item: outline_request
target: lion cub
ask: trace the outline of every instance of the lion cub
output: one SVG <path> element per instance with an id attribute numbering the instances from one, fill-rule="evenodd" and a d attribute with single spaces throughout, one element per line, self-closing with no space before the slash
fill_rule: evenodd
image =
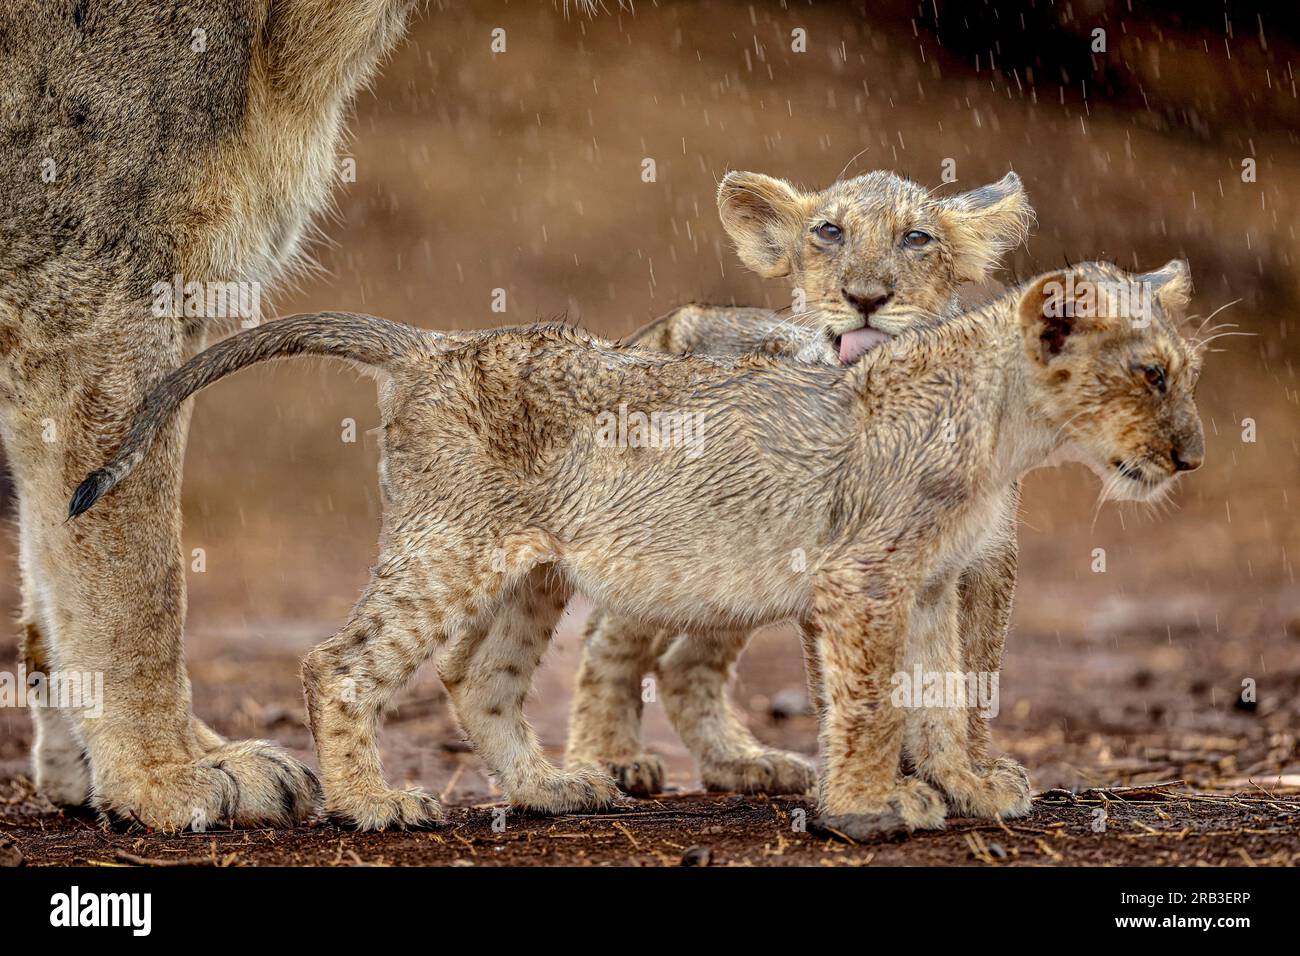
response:
<path id="1" fill-rule="evenodd" d="M 228 339 L 191 360 L 151 392 L 118 456 L 82 483 L 69 506 L 74 518 L 126 476 L 189 394 L 250 363 L 301 353 L 331 355 L 382 368 L 384 518 L 380 556 L 345 627 L 307 655 L 302 672 L 329 812 L 363 828 L 420 825 L 440 818 L 438 802 L 420 790 L 392 791 L 383 777 L 375 736 L 384 706 L 424 660 L 440 651 L 439 671 L 463 728 L 513 805 L 552 812 L 594 809 L 615 799 L 615 782 L 595 770 L 560 771 L 548 762 L 522 711 L 534 672 L 567 599 L 578 588 L 617 612 L 708 635 L 795 617 L 808 635 L 824 765 L 819 790 L 820 824 L 857 839 L 944 824 L 945 799 L 924 780 L 900 775 L 905 710 L 891 701 L 891 675 L 957 656 L 956 576 L 984 546 L 1012 483 L 1051 456 L 1070 455 L 1101 474 L 1110 497 L 1157 498 L 1203 458 L 1203 435 L 1193 396 L 1201 355 L 1177 333 L 1171 314 L 1186 302 L 1186 267 L 1178 262 L 1140 277 L 1097 262 L 1038 277 L 986 305 L 947 322 L 909 330 L 844 370 L 751 356 L 728 362 L 619 347 L 569 327 L 534 327 L 442 336 L 367 316 L 325 312 L 273 322 Z M 691 440 L 628 446 L 609 440 L 609 415 L 622 404 L 660 422 L 695 416 Z M 952 749 L 954 781 L 999 786 L 998 774 L 960 765 L 964 719 L 935 707 L 923 712 L 937 744 Z"/>
<path id="2" fill-rule="evenodd" d="M 807 193 L 782 180 L 751 172 L 731 172 L 721 182 L 718 197 L 719 216 L 743 263 L 764 277 L 788 276 L 802 310 L 786 317 L 756 308 L 686 305 L 644 327 L 625 342 L 674 353 L 736 357 L 754 351 L 832 365 L 851 362 L 867 349 L 923 320 L 956 314 L 959 283 L 984 280 L 1006 252 L 1024 239 L 1034 213 L 1018 177 L 1010 172 L 1000 181 L 945 198 L 888 171 L 877 171 Z M 645 796 L 663 789 L 663 768 L 657 756 L 640 751 L 641 679 L 654 672 L 663 708 L 694 759 L 707 790 L 804 793 L 813 783 L 814 769 L 804 756 L 763 746 L 749 730 L 726 690 L 734 664 L 750 635 L 744 630 L 705 642 L 597 606 L 588 619 L 571 713 L 566 766 L 595 767 L 613 774 L 625 792 Z M 997 672 L 1010 614 L 1016 567 L 1015 490 L 1009 494 L 997 547 L 982 555 L 961 575 L 962 631 L 968 640 L 963 672 Z M 987 762 L 988 722 L 972 709 L 970 743 L 976 763 Z M 982 816 L 1007 808 L 961 804 L 965 812 Z M 929 766 L 924 754 L 908 755 L 918 769 Z"/>
<path id="3" fill-rule="evenodd" d="M 759 308 L 688 304 L 639 329 L 626 342 L 677 354 L 698 353 L 737 356 L 757 351 L 828 364 L 848 364 L 868 348 L 909 327 L 925 316 L 946 316 L 955 313 L 960 283 L 985 281 L 1007 251 L 1024 241 L 1035 215 L 1018 176 L 1010 172 L 999 181 L 965 192 L 943 197 L 889 171 L 879 170 L 808 193 L 783 180 L 753 172 L 729 172 L 720 185 L 717 200 L 720 218 L 743 264 L 765 278 L 788 277 L 798 308 L 788 315 Z"/>

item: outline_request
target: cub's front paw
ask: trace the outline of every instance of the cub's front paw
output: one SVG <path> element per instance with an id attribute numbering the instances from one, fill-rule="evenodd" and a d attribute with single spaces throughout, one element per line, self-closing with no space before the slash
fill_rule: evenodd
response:
<path id="1" fill-rule="evenodd" d="M 919 829 L 943 829 L 945 816 L 945 802 L 940 792 L 916 779 L 901 780 L 897 787 L 884 801 L 857 812 L 824 812 L 813 819 L 813 828 L 846 837 L 856 842 L 872 842 L 899 838 Z"/>
<path id="2" fill-rule="evenodd" d="M 795 753 L 772 749 L 761 751 L 733 760 L 715 762 L 701 766 L 701 777 L 706 790 L 725 792 L 783 794 L 804 794 L 814 786 L 817 772 L 809 759 Z"/>
<path id="3" fill-rule="evenodd" d="M 616 802 L 620 796 L 618 784 L 606 773 L 589 768 L 579 768 L 569 771 L 556 771 L 525 785 L 508 789 L 509 802 L 520 809 L 545 814 L 562 814 L 591 812 L 607 808 Z"/>
<path id="4" fill-rule="evenodd" d="M 826 833 L 860 843 L 885 842 L 906 837 L 911 831 L 900 815 L 892 810 L 877 814 L 821 814 L 812 819 L 813 831 Z"/>
<path id="5" fill-rule="evenodd" d="M 1031 787 L 1025 769 L 1011 758 L 999 757 L 977 771 L 973 778 L 963 780 L 952 785 L 941 784 L 947 794 L 951 812 L 955 815 L 977 817 L 1010 819 L 1028 814 L 1032 807 Z"/>
<path id="6" fill-rule="evenodd" d="M 429 827 L 443 819 L 443 809 L 434 797 L 419 788 L 403 790 L 385 790 L 356 794 L 328 801 L 327 812 L 329 817 L 363 831 L 391 829 L 409 829 Z"/>

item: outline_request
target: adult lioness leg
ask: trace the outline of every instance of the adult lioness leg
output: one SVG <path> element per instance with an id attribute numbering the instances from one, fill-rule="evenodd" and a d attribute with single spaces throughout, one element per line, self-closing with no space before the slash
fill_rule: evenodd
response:
<path id="1" fill-rule="evenodd" d="M 56 805 L 75 806 L 87 803 L 90 792 L 90 772 L 81 741 L 77 738 L 71 717 L 53 703 L 49 706 L 34 708 L 32 715 L 34 729 L 33 760 L 37 789 Z M 46 642 L 31 610 L 25 610 L 20 624 L 22 631 L 20 653 L 30 682 L 36 675 L 47 676 L 52 670 Z M 24 592 L 31 596 L 33 588 L 25 583 Z"/>
<path id="2" fill-rule="evenodd" d="M 33 763 L 38 791 L 56 805 L 72 807 L 87 804 L 90 796 L 90 768 L 84 745 L 77 735 L 72 718 L 52 699 L 47 706 L 35 708 L 32 715 L 35 733 L 33 745 Z M 59 669 L 51 666 L 44 637 L 32 611 L 25 611 L 20 621 L 21 632 L 20 653 L 29 681 L 39 675 L 42 680 Z M 193 730 L 200 748 L 206 753 L 224 744 L 225 740 L 197 717 L 192 717 Z M 27 594 L 32 594 L 36 588 L 29 584 L 24 587 Z"/>
<path id="3" fill-rule="evenodd" d="M 38 587 L 37 618 L 43 622 L 28 636 L 46 668 L 81 679 L 82 699 L 51 714 L 41 713 L 37 773 L 53 795 L 71 801 L 88 796 L 95 807 L 111 816 L 139 818 L 161 828 L 205 827 L 224 822 L 289 824 L 311 812 L 318 789 L 310 771 L 264 741 L 219 745 L 193 721 L 179 630 L 184 608 L 182 567 L 176 543 L 179 527 L 157 515 L 175 514 L 185 417 L 171 425 L 156 454 L 143 464 L 150 477 L 95 519 L 77 527 L 63 522 L 63 468 L 80 468 L 97 455 L 96 439 L 77 430 L 76 419 L 118 415 L 121 423 L 130 410 L 83 405 L 72 399 L 51 421 L 49 434 L 65 436 L 59 451 L 32 468 L 30 455 L 15 460 L 15 475 L 20 493 L 24 563 Z M 74 741 L 89 759 L 88 793 L 75 792 L 77 768 L 67 762 Z M 52 634 L 45 631 L 44 620 L 54 623 Z"/>
<path id="4" fill-rule="evenodd" d="M 119 440 L 142 393 L 204 341 L 203 320 L 156 309 L 155 283 L 270 283 L 291 262 L 310 216 L 326 202 L 345 103 L 399 34 L 412 0 L 277 0 L 275 4 L 214 0 L 201 4 L 104 0 L 86 18 L 23 0 L 0 8 L 0 32 L 8 41 L 0 73 L 11 107 L 0 120 L 0 134 L 14 146 L 0 153 L 0 177 L 12 186 L 0 256 L 0 431 L 16 479 L 28 620 L 38 629 L 27 641 L 49 667 L 103 674 L 104 715 L 93 723 L 60 711 L 36 714 L 35 776 L 58 802 L 74 802 L 89 796 L 105 811 L 167 829 L 231 812 L 237 822 L 270 823 L 297 820 L 310 810 L 311 775 L 288 755 L 265 744 L 227 744 L 188 714 L 190 697 L 180 644 L 185 592 L 179 553 L 178 493 L 184 420 L 171 431 L 163 458 L 172 472 L 150 471 L 150 485 L 92 524 L 69 531 L 58 504 L 88 460 L 84 446 Z M 123 36 L 154 37 L 123 59 Z M 78 768 L 72 752 L 79 748 L 91 766 Z"/>

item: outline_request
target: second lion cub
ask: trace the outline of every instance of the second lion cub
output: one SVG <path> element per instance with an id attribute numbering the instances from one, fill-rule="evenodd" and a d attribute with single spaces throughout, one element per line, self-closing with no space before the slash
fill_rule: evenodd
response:
<path id="1" fill-rule="evenodd" d="M 671 353 L 732 357 L 755 351 L 829 365 L 848 364 L 869 348 L 917 324 L 956 313 L 960 283 L 984 281 L 1007 250 L 1022 242 L 1035 215 L 1017 174 L 965 192 L 942 196 L 889 171 L 878 170 L 807 193 L 780 179 L 753 172 L 729 172 L 718 189 L 718 214 L 743 264 L 766 278 L 786 277 L 802 299 L 803 311 L 785 318 L 757 308 L 685 305 L 641 329 L 625 342 Z M 663 789 L 663 768 L 657 756 L 640 750 L 642 678 L 655 673 L 663 709 L 692 755 L 707 790 L 804 793 L 814 782 L 814 768 L 802 755 L 764 746 L 750 731 L 727 691 L 732 669 L 750 634 L 743 629 L 708 640 L 596 607 L 588 618 L 571 712 L 566 765 L 610 771 L 625 792 L 645 796 Z M 1017 490 L 1010 490 L 1000 536 L 960 574 L 964 671 L 997 672 L 1015 587 Z M 976 764 L 990 765 L 987 720 L 971 709 L 969 746 Z M 958 810 L 984 816 L 988 807 L 956 800 Z M 908 754 L 921 773 L 930 767 L 926 754 Z"/>

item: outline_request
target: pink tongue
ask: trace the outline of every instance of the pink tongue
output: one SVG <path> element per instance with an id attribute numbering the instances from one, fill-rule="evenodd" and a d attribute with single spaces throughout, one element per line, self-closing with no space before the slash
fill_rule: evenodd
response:
<path id="1" fill-rule="evenodd" d="M 889 340 L 890 336 L 873 328 L 866 327 L 845 333 L 840 337 L 839 356 L 840 362 L 845 365 L 851 364 L 871 349 Z"/>

